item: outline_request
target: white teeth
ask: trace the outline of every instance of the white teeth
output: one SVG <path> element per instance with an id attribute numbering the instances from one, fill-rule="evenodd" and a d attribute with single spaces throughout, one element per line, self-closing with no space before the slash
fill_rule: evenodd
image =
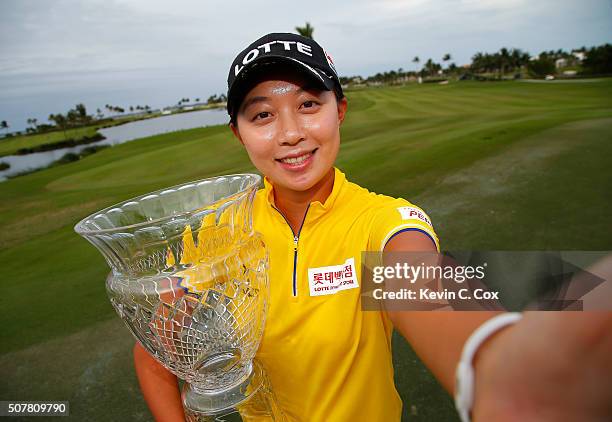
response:
<path id="1" fill-rule="evenodd" d="M 312 154 L 310 152 L 299 157 L 282 159 L 281 162 L 291 164 L 299 164 L 303 162 L 309 158 Z"/>

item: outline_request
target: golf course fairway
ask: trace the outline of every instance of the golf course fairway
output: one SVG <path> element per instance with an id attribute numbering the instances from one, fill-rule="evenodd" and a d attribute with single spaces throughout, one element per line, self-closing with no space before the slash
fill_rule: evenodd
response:
<path id="1" fill-rule="evenodd" d="M 349 179 L 377 193 L 400 196 L 424 208 L 432 220 L 443 249 L 504 250 L 612 250 L 612 226 L 609 220 L 612 208 L 612 78 L 595 81 L 570 83 L 476 82 L 412 85 L 347 91 L 349 111 L 342 129 L 342 143 L 337 165 Z M 88 214 L 122 200 L 160 188 L 215 175 L 255 171 L 241 145 L 223 125 L 144 138 L 103 150 L 76 162 L 47 169 L 0 183 L 0 261 L 2 265 L 0 333 L 0 395 L 6 400 L 69 400 L 71 416 L 76 420 L 150 420 L 133 371 L 131 351 L 134 340 L 116 316 L 106 296 L 104 282 L 109 269 L 99 253 L 72 230 L 75 223 Z M 396 384 L 404 402 L 404 415 L 412 421 L 457 421 L 452 402 L 402 339 L 394 337 Z"/>

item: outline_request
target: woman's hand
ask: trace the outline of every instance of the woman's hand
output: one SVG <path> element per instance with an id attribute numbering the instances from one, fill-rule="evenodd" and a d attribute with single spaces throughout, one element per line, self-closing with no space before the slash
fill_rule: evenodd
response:
<path id="1" fill-rule="evenodd" d="M 501 331 L 492 337 L 481 347 L 474 361 L 476 373 L 475 388 L 475 401 L 472 414 L 474 422 L 487 421 L 557 422 L 568 421 L 612 421 L 612 312 L 579 313 L 575 312 L 526 312 L 520 322 Z"/>

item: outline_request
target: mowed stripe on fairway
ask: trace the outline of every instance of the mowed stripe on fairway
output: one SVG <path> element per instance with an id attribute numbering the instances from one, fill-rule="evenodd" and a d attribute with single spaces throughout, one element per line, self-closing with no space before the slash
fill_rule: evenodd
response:
<path id="1" fill-rule="evenodd" d="M 612 117 L 600 119 L 572 122 L 529 136 L 500 153 L 486 158 L 449 175 L 414 200 L 426 209 L 436 210 L 438 235 L 447 240 L 445 247 L 451 249 L 491 249 L 500 248 L 522 250 L 548 249 L 605 250 L 611 246 L 612 226 L 606 218 L 612 212 L 609 195 L 612 190 L 612 179 L 608 161 L 612 154 Z M 480 224 L 473 224 L 476 218 L 480 218 Z"/>
<path id="2" fill-rule="evenodd" d="M 378 88 L 348 92 L 350 110 L 342 130 L 342 144 L 338 164 L 350 179 L 376 192 L 403 197 L 426 208 L 445 248 L 492 249 L 610 249 L 611 171 L 606 159 L 611 156 L 612 79 L 586 84 L 475 83 Z M 0 258 L 4 276 L 0 288 L 1 317 L 0 348 L 4 385 L 25 385 L 16 379 L 57 379 L 58 390 L 85 402 L 99 398 L 119 404 L 118 396 L 106 397 L 99 392 L 104 385 L 131 396 L 124 398 L 124 413 L 139 419 L 143 404 L 128 373 L 130 337 L 117 321 L 113 311 L 103 289 L 108 268 L 97 251 L 74 233 L 71 226 L 90 212 L 136 195 L 186 181 L 225 173 L 254 171 L 244 150 L 225 127 L 212 127 L 156 136 L 112 147 L 77 162 L 0 183 Z M 452 404 L 406 345 L 394 339 L 398 389 L 406 402 L 405 413 L 415 420 L 453 420 Z M 86 388 L 90 397 L 78 396 L 75 379 L 58 379 L 57 374 L 97 374 L 102 365 L 106 369 L 104 383 Z M 88 347 L 79 349 L 84 358 L 72 361 L 52 357 L 73 352 L 75 338 L 87 341 Z M 108 342 L 121 342 L 100 327 L 113 327 L 125 342 L 111 357 Z M 90 420 L 107 420 L 103 405 L 87 414 Z M 49 358 L 37 360 L 32 356 L 47 353 Z M 114 380 L 122 385 L 109 386 Z M 15 366 L 8 362 L 26 362 Z"/>
<path id="3" fill-rule="evenodd" d="M 131 400 L 131 396 L 139 398 L 140 390 L 135 375 L 132 356 L 133 338 L 118 317 L 108 321 L 96 324 L 87 329 L 73 334 L 34 345 L 22 350 L 0 355 L 0 377 L 7 382 L 0 383 L 0 394 L 4 399 L 63 401 L 70 401 L 70 419 L 82 421 L 90 420 L 111 421 L 148 421 L 151 417 L 142 399 Z"/>

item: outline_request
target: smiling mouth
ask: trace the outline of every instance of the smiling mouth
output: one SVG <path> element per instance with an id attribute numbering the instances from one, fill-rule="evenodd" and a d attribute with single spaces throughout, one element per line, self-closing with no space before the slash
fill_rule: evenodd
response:
<path id="1" fill-rule="evenodd" d="M 318 149 L 319 148 L 317 148 L 310 152 L 309 152 L 297 157 L 288 158 L 280 159 L 275 159 L 276 161 L 281 162 L 287 164 L 293 164 L 293 165 L 302 163 L 312 156 Z"/>

